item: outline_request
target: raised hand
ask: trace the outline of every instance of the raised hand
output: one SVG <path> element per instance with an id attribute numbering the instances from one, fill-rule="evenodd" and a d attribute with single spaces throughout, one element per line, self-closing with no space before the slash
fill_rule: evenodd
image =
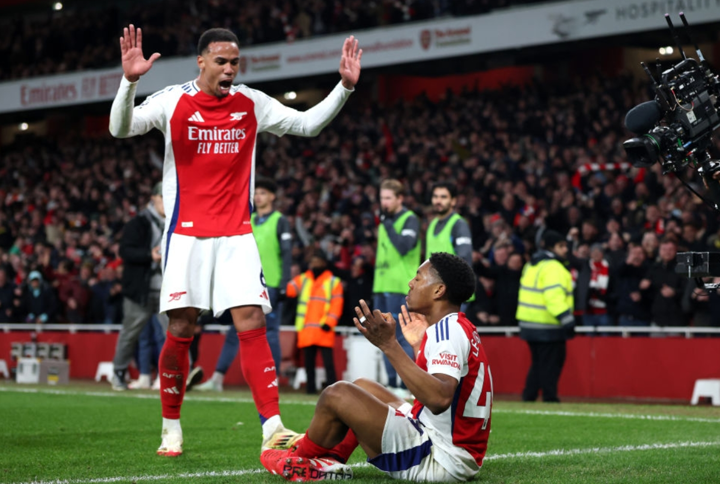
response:
<path id="1" fill-rule="evenodd" d="M 135 29 L 134 25 L 130 24 L 129 27 L 124 28 L 123 35 L 120 39 L 120 45 L 122 57 L 122 66 L 124 73 L 126 79 L 131 82 L 136 82 L 140 77 L 148 72 L 152 66 L 153 62 L 161 56 L 159 53 L 153 53 L 148 60 L 145 59 L 142 51 L 142 32 L 140 28 Z"/>
<path id="2" fill-rule="evenodd" d="M 354 307 L 357 317 L 353 318 L 354 323 L 356 327 L 370 342 L 381 350 L 385 347 L 397 341 L 395 332 L 396 322 L 390 313 L 383 314 L 378 310 L 371 311 L 365 301 L 361 299 L 358 307 Z"/>
<path id="3" fill-rule="evenodd" d="M 404 304 L 399 315 L 399 321 L 403 335 L 408 343 L 412 346 L 416 353 L 417 353 L 420 344 L 429 325 L 425 317 L 418 313 L 410 313 Z"/>
<path id="4" fill-rule="evenodd" d="M 361 68 L 362 49 L 358 49 L 358 42 L 352 35 L 348 38 L 346 38 L 343 45 L 339 71 L 342 79 L 342 84 L 346 89 L 353 90 L 359 79 Z"/>

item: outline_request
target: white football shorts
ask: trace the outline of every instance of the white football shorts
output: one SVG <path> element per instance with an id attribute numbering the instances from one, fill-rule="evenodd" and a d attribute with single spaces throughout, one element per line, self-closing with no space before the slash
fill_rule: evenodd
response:
<path id="1" fill-rule="evenodd" d="M 200 309 L 212 309 L 215 317 L 219 317 L 225 310 L 235 307 L 253 305 L 261 306 L 265 314 L 271 312 L 272 308 L 269 299 L 257 246 L 253 233 L 244 235 L 200 238 L 172 233 L 164 245 L 165 251 L 163 255 L 163 279 L 160 298 L 160 312 L 163 313 L 176 308 L 194 307 Z"/>
<path id="2" fill-rule="evenodd" d="M 388 413 L 382 437 L 382 454 L 367 460 L 371 464 L 385 472 L 393 478 L 412 481 L 443 482 L 462 482 L 450 474 L 434 457 L 437 448 L 433 446 L 427 431 L 419 422 L 392 407 L 388 407 Z"/>

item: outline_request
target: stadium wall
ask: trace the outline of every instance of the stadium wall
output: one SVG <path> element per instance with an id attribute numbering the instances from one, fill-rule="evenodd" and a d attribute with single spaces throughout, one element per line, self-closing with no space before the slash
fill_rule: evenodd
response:
<path id="1" fill-rule="evenodd" d="M 695 379 L 720 377 L 720 359 L 711 355 L 720 355 L 720 339 L 716 338 L 644 337 L 623 338 L 615 337 L 578 337 L 568 343 L 567 359 L 559 387 L 561 397 L 646 399 L 651 400 L 688 401 L 691 397 Z M 483 336 L 482 341 L 492 367 L 495 394 L 501 395 L 520 395 L 531 359 L 527 346 L 519 337 Z M 68 345 L 71 378 L 87 379 L 94 378 L 98 363 L 110 360 L 115 348 L 117 333 L 63 332 L 43 332 L 36 335 L 36 342 L 63 343 Z M 217 332 L 202 335 L 199 364 L 211 374 L 225 337 Z M 27 331 L 11 331 L 0 336 L 0 357 L 8 361 L 12 342 L 30 342 L 32 333 Z M 283 361 L 300 364 L 294 349 L 295 333 L 282 331 Z M 335 347 L 335 362 L 338 375 L 342 375 L 347 367 L 347 357 L 343 345 L 343 337 L 337 337 Z M 237 357 L 226 376 L 225 382 L 230 385 L 245 384 Z"/>

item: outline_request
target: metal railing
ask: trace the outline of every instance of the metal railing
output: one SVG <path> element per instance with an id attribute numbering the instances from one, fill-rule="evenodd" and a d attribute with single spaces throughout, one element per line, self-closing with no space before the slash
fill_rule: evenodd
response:
<path id="1" fill-rule="evenodd" d="M 655 326 L 635 327 L 602 326 L 598 327 L 590 326 L 578 326 L 575 330 L 578 335 L 613 335 L 618 334 L 624 337 L 629 337 L 635 333 L 656 336 L 683 336 L 688 339 L 696 335 L 720 336 L 720 328 L 708 327 L 661 327 Z M 121 331 L 122 325 L 90 324 L 39 324 L 17 323 L 0 323 L 0 331 L 7 333 L 14 331 L 30 331 L 38 333 L 60 331 L 66 331 L 72 334 L 79 332 L 94 331 L 108 333 Z M 491 335 L 496 334 L 512 337 L 519 334 L 519 327 L 502 327 L 481 326 L 477 327 L 479 334 Z M 231 329 L 230 325 L 209 324 L 204 326 L 204 330 L 224 333 Z M 354 327 L 343 327 L 335 327 L 336 334 L 349 335 L 360 335 L 359 331 Z M 295 332 L 295 328 L 291 326 L 281 326 L 281 331 Z"/>

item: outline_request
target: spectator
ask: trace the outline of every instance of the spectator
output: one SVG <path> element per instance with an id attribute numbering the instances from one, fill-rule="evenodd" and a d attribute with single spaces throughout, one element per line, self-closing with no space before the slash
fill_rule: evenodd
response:
<path id="1" fill-rule="evenodd" d="M 7 270 L 0 268 L 0 322 L 4 323 L 13 322 L 14 311 L 15 285 L 7 278 Z"/>
<path id="2" fill-rule="evenodd" d="M 345 281 L 344 286 L 344 304 L 342 316 L 338 325 L 345 326 L 354 326 L 353 319 L 355 317 L 354 308 L 361 299 L 368 301 L 372 299 L 373 274 L 374 267 L 362 256 L 357 256 L 353 260 L 350 270 L 346 273 L 339 272 L 340 277 Z"/>
<path id="3" fill-rule="evenodd" d="M 500 265 L 490 265 L 488 261 L 484 260 L 475 266 L 476 273 L 483 277 L 494 280 L 494 290 L 493 294 L 494 308 L 493 314 L 497 316 L 497 324 L 504 326 L 517 326 L 517 321 L 516 316 L 520 283 L 524 261 L 521 254 L 514 253 L 507 256 L 507 262 Z M 495 320 L 488 318 L 488 322 Z M 498 255 L 498 251 L 496 251 L 496 259 Z"/>
<path id="4" fill-rule="evenodd" d="M 89 282 L 92 271 L 92 267 L 89 263 L 85 263 L 80 267 L 80 272 L 78 276 L 70 276 L 59 288 L 59 298 L 63 306 L 65 319 L 72 324 L 82 324 L 86 323 L 87 313 L 91 295 L 89 286 Z"/>
<path id="5" fill-rule="evenodd" d="M 335 368 L 333 358 L 334 336 L 334 329 L 337 325 L 343 308 L 343 290 L 339 278 L 335 277 L 328 268 L 328 262 L 325 253 L 318 250 L 313 255 L 310 261 L 309 270 L 295 277 L 287 286 L 287 297 L 292 298 L 297 298 L 297 306 L 295 324 L 298 334 L 298 348 L 303 350 L 307 380 L 306 390 L 308 394 L 315 394 L 317 390 L 315 370 L 317 351 L 320 350 L 326 374 L 326 385 L 330 385 L 336 382 Z"/>
<path id="6" fill-rule="evenodd" d="M 653 295 L 651 309 L 652 322 L 660 326 L 682 326 L 688 324 L 687 318 L 684 317 L 681 304 L 687 282 L 687 278 L 675 273 L 677 246 L 674 240 L 665 238 L 660 245 L 659 254 L 659 260 L 653 264 L 639 286 L 641 290 L 650 290 Z"/>
<path id="7" fill-rule="evenodd" d="M 648 271 L 650 265 L 646 258 L 645 250 L 640 245 L 632 245 L 629 249 L 627 259 L 618 270 L 615 290 L 617 303 L 616 308 L 619 317 L 618 325 L 623 327 L 642 326 L 649 326 L 651 321 L 650 303 L 651 295 L 645 291 L 641 290 L 640 285 L 642 280 Z"/>
<path id="8" fill-rule="evenodd" d="M 29 323 L 50 323 L 55 322 L 56 316 L 56 306 L 55 297 L 52 290 L 43 280 L 41 274 L 37 271 L 32 271 L 28 277 L 28 286 L 25 288 L 23 296 L 23 311 L 26 316 L 25 321 Z"/>
<path id="9" fill-rule="evenodd" d="M 590 269 L 590 278 L 588 282 L 588 297 L 586 313 L 583 319 L 583 325 L 590 326 L 611 326 L 611 321 L 608 314 L 608 288 L 610 276 L 609 265 L 604 256 L 604 251 L 601 244 L 593 244 L 590 250 L 590 258 L 588 262 Z"/>

